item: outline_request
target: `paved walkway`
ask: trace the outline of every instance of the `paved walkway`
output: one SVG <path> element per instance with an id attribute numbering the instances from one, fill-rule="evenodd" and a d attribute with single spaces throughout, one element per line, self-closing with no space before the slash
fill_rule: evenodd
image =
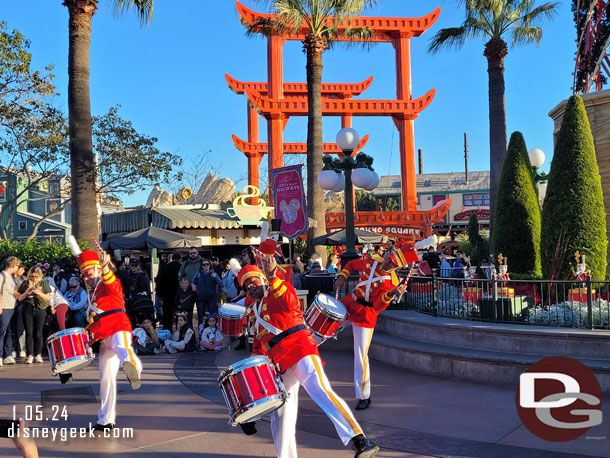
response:
<path id="1" fill-rule="evenodd" d="M 414 457 L 543 458 L 610 457 L 610 397 L 603 401 L 604 423 L 588 432 L 586 436 L 567 443 L 549 443 L 536 438 L 523 427 L 514 407 L 514 387 L 480 385 L 424 375 L 372 361 L 373 386 L 371 408 L 355 413 L 365 432 L 381 447 L 380 458 Z M 122 457 L 174 457 L 189 458 L 197 456 L 226 458 L 275 456 L 268 421 L 258 421 L 258 435 L 248 437 L 226 424 L 229 416 L 217 384 L 218 370 L 249 355 L 242 351 L 224 351 L 219 353 L 203 353 L 144 357 L 143 389 L 133 392 L 122 377 L 119 384 L 118 427 L 133 428 L 133 438 L 99 438 L 37 439 L 41 457 L 88 458 L 117 456 Z M 83 427 L 96 422 L 98 388 L 96 363 L 78 374 L 75 383 L 63 386 L 51 375 L 47 361 L 43 364 L 0 367 L 0 418 L 12 417 L 13 406 L 21 416 L 27 405 L 34 406 L 44 403 L 44 422 L 30 422 L 32 426 L 55 428 Z M 350 458 L 354 453 L 340 442 L 331 423 L 301 389 L 297 441 L 301 458 Z M 352 408 L 355 403 L 351 380 L 352 358 L 350 353 L 338 351 L 323 351 L 327 374 L 335 390 Z M 17 456 L 10 440 L 0 439 L 0 458 Z M 51 420 L 57 406 L 67 405 L 68 419 Z"/>

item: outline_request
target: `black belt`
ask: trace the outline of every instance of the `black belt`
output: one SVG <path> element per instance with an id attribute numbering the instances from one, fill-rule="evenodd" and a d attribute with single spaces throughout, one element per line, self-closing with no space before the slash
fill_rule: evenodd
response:
<path id="1" fill-rule="evenodd" d="M 354 299 L 360 304 L 366 307 L 370 307 L 372 308 L 374 307 L 373 303 L 366 301 L 363 299 L 359 298 L 354 295 L 353 294 Z"/>
<path id="2" fill-rule="evenodd" d="M 301 331 L 306 329 L 305 324 L 294 326 L 288 329 L 273 337 L 265 346 L 269 349 L 273 348 L 277 344 L 284 338 Z"/>
<path id="3" fill-rule="evenodd" d="M 94 315 L 92 323 L 96 322 L 100 319 L 107 316 L 115 313 L 119 313 L 121 312 L 126 313 L 126 309 L 111 309 L 113 310 L 106 311 L 100 314 Z"/>

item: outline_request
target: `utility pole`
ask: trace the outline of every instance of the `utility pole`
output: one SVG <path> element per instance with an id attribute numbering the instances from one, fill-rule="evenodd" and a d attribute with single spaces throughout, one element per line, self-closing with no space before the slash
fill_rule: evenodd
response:
<path id="1" fill-rule="evenodd" d="M 464 136 L 464 150 L 465 156 L 464 154 L 465 162 L 465 179 L 466 185 L 468 182 L 468 147 L 467 138 L 467 134 L 465 131 Z"/>

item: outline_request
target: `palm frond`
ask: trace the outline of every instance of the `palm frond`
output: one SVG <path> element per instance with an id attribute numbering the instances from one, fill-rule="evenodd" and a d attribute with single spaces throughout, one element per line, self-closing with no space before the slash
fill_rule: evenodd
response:
<path id="1" fill-rule="evenodd" d="M 463 26 L 461 27 L 441 29 L 430 41 L 428 47 L 428 51 L 432 53 L 438 53 L 442 48 L 457 49 L 462 47 L 467 37 L 468 30 Z"/>
<path id="2" fill-rule="evenodd" d="M 280 21 L 270 18 L 262 18 L 251 24 L 245 24 L 247 28 L 246 34 L 249 35 L 267 36 L 272 34 L 284 35 L 287 31 L 285 22 Z"/>
<path id="3" fill-rule="evenodd" d="M 466 38 L 475 39 L 480 35 L 493 36 L 493 26 L 490 22 L 487 17 L 483 16 L 479 16 L 477 17 L 473 16 L 467 18 L 464 22 L 462 26 L 464 27 L 466 34 Z"/>
<path id="4" fill-rule="evenodd" d="M 512 40 L 511 45 L 514 46 L 518 45 L 531 43 L 535 42 L 538 47 L 542 38 L 543 32 L 540 27 L 518 27 L 512 30 Z"/>
<path id="5" fill-rule="evenodd" d="M 521 18 L 521 24 L 526 25 L 530 24 L 536 20 L 540 21 L 549 20 L 556 16 L 558 12 L 558 3 L 549 3 L 544 4 L 537 7 L 525 14 Z"/>
<path id="6" fill-rule="evenodd" d="M 135 9 L 140 18 L 140 23 L 142 27 L 152 23 L 154 0 L 114 0 L 114 14 L 118 16 L 129 10 Z"/>
<path id="7" fill-rule="evenodd" d="M 284 22 L 286 29 L 297 30 L 302 26 L 303 22 L 307 23 L 309 29 L 312 29 L 312 25 L 310 17 L 310 11 L 306 9 L 303 1 L 297 0 L 274 0 L 272 5 L 273 7 L 273 14 L 277 15 L 276 20 Z"/>
<path id="8" fill-rule="evenodd" d="M 371 40 L 375 38 L 376 34 L 374 30 L 368 27 L 364 27 L 356 28 L 347 27 L 344 32 L 344 36 L 348 37 L 350 41 L 344 43 L 349 47 L 354 46 L 361 46 L 369 51 L 375 43 Z"/>

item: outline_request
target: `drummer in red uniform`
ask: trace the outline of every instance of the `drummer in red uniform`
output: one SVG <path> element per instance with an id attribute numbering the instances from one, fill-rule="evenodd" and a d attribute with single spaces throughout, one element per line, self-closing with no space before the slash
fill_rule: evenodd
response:
<path id="1" fill-rule="evenodd" d="M 101 407 L 98 412 L 98 420 L 94 429 L 98 431 L 114 429 L 116 414 L 116 379 L 118 371 L 121 367 L 133 390 L 141 388 L 140 375 L 142 368 L 140 360 L 136 357 L 132 347 L 132 329 L 129 318 L 125 312 L 124 299 L 121 283 L 109 268 L 110 256 L 103 251 L 101 263 L 96 251 L 84 251 L 76 258 L 83 278 L 89 289 L 88 314 L 89 330 L 92 343 L 99 342 L 99 361 L 100 395 Z"/>
<path id="2" fill-rule="evenodd" d="M 264 259 L 262 270 L 255 266 L 244 266 L 239 273 L 238 281 L 252 302 L 251 311 L 255 318 L 255 336 L 252 354 L 268 356 L 278 366 L 284 386 L 288 394 L 285 404 L 271 414 L 271 429 L 278 457 L 283 458 L 297 458 L 296 435 L 296 426 L 298 407 L 298 392 L 301 384 L 332 422 L 345 446 L 352 440 L 356 458 L 369 458 L 374 456 L 380 449 L 365 437 L 359 425 L 346 404 L 332 389 L 323 369 L 317 346 L 310 333 L 305 327 L 300 304 L 293 286 L 276 277 L 276 262 L 273 256 Z M 256 430 L 253 422 L 240 425 L 246 434 L 254 434 Z"/>
<path id="3" fill-rule="evenodd" d="M 373 254 L 370 258 L 363 258 L 350 261 L 339 274 L 335 286 L 340 290 L 351 273 L 356 271 L 360 272 L 359 280 L 354 291 L 341 299 L 347 310 L 346 319 L 352 323 L 354 346 L 354 379 L 357 402 L 356 410 L 366 409 L 370 404 L 370 370 L 368 356 L 368 351 L 379 312 L 387 308 L 393 297 L 406 291 L 406 284 L 399 284 L 394 270 L 399 267 L 404 267 L 418 259 L 416 251 L 411 244 L 402 247 L 390 249 L 383 258 L 377 254 Z"/>

